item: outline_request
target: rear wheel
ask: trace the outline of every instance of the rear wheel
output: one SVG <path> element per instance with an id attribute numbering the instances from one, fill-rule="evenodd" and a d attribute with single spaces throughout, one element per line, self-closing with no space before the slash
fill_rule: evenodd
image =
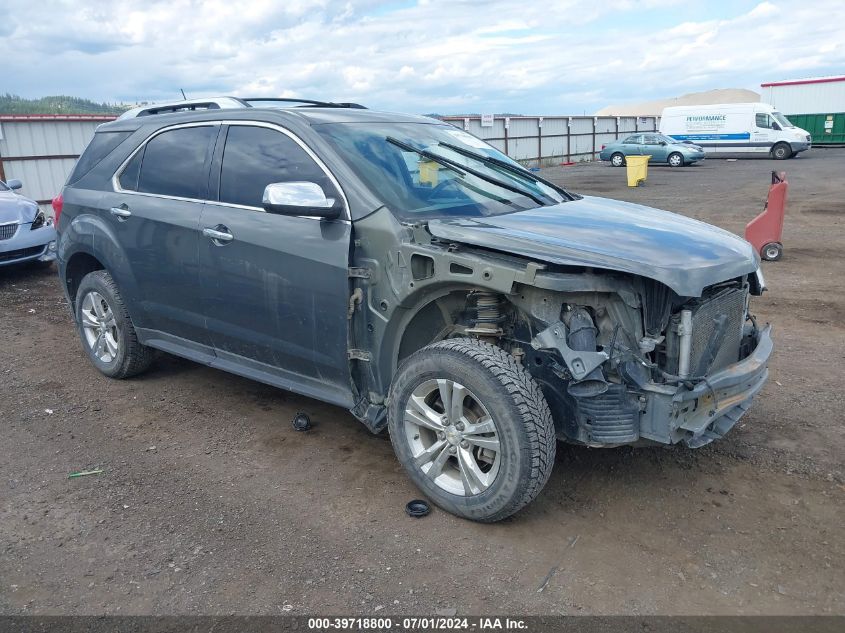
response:
<path id="1" fill-rule="evenodd" d="M 669 155 L 667 160 L 668 164 L 672 167 L 680 167 L 684 165 L 684 159 L 682 155 L 678 152 L 674 152 Z"/>
<path id="2" fill-rule="evenodd" d="M 155 351 L 140 343 L 117 286 L 109 273 L 103 269 L 87 274 L 80 283 L 76 298 L 76 319 L 81 340 L 90 360 L 100 372 L 109 377 L 119 379 L 130 377 L 146 370 L 154 359 Z"/>
<path id="3" fill-rule="evenodd" d="M 773 158 L 777 160 L 781 160 L 788 159 L 792 155 L 792 151 L 790 146 L 786 143 L 781 142 L 776 144 L 772 149 L 771 153 Z"/>
<path id="4" fill-rule="evenodd" d="M 761 251 L 762 258 L 768 261 L 777 261 L 782 257 L 783 249 L 782 244 L 775 242 L 765 244 Z"/>
<path id="5" fill-rule="evenodd" d="M 617 167 L 622 167 L 625 163 L 625 156 L 621 153 L 617 152 L 617 153 L 612 154 L 610 161 L 612 166 Z"/>
<path id="6" fill-rule="evenodd" d="M 435 504 L 456 515 L 478 521 L 493 522 L 510 516 L 535 498 L 547 481 L 552 469 L 556 446 L 555 431 L 549 408 L 537 383 L 512 357 L 500 348 L 472 339 L 449 339 L 428 346 L 408 357 L 399 368 L 391 386 L 388 416 L 390 435 L 397 457 L 413 481 Z"/>

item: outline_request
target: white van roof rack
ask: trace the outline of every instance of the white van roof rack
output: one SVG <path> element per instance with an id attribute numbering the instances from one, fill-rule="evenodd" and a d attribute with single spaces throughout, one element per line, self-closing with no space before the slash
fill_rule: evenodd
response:
<path id="1" fill-rule="evenodd" d="M 144 116 L 191 111 L 259 107 L 282 107 L 293 107 L 288 104 L 302 104 L 297 107 L 320 107 L 343 108 L 366 109 L 365 106 L 355 103 L 342 103 L 328 102 L 304 99 L 264 97 L 242 98 L 224 96 L 218 97 L 184 100 L 145 105 L 130 109 L 119 116 L 119 119 L 135 118 Z"/>

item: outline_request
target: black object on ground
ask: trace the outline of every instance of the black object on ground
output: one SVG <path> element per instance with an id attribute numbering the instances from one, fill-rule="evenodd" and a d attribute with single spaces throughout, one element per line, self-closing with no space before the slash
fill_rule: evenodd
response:
<path id="1" fill-rule="evenodd" d="M 410 517 L 419 518 L 426 516 L 430 513 L 430 505 L 424 500 L 416 499 L 409 502 L 406 506 L 406 512 Z"/>
<path id="2" fill-rule="evenodd" d="M 310 418 L 306 413 L 302 412 L 298 412 L 294 417 L 292 421 L 292 425 L 295 431 L 306 431 L 311 430 L 312 426 Z"/>

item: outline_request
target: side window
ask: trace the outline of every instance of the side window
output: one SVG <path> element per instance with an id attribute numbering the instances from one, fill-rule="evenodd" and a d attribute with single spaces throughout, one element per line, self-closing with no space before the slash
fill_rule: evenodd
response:
<path id="1" fill-rule="evenodd" d="M 640 144 L 641 142 L 641 136 L 639 135 L 634 135 L 627 138 L 622 142 L 625 144 Z"/>
<path id="2" fill-rule="evenodd" d="M 72 184 L 86 174 L 121 143 L 130 136 L 132 132 L 97 132 L 94 136 L 78 160 L 71 174 L 68 179 L 68 184 Z"/>
<path id="3" fill-rule="evenodd" d="M 124 168 L 118 180 L 121 188 L 128 191 L 137 191 L 138 182 L 138 178 L 145 148 L 141 148 L 131 159 Z"/>
<path id="4" fill-rule="evenodd" d="M 642 138 L 644 138 L 644 144 L 649 145 L 658 145 L 659 143 L 659 139 L 657 136 L 653 135 L 646 135 Z"/>
<path id="5" fill-rule="evenodd" d="M 755 115 L 756 123 L 757 128 L 763 128 L 767 129 L 771 128 L 771 124 L 768 115 L 764 113 L 758 113 Z"/>
<path id="6" fill-rule="evenodd" d="M 264 189 L 270 183 L 297 181 L 309 181 L 319 184 L 328 197 L 337 196 L 336 191 L 325 173 L 303 149 L 291 138 L 276 130 L 254 126 L 233 125 L 229 127 L 221 168 L 219 200 L 223 202 L 261 208 Z"/>
<path id="7" fill-rule="evenodd" d="M 208 180 L 206 166 L 206 159 L 210 142 L 217 128 L 213 126 L 198 126 L 194 127 L 179 128 L 161 133 L 147 143 L 140 166 L 137 190 L 141 192 L 195 199 L 205 198 Z"/>

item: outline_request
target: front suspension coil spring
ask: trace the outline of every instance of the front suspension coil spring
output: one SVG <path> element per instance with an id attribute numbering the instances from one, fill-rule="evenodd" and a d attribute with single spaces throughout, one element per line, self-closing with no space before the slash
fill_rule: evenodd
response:
<path id="1" fill-rule="evenodd" d="M 502 312 L 502 305 L 501 296 L 495 293 L 483 291 L 471 293 L 470 297 L 474 303 L 468 307 L 473 316 L 472 320 L 473 324 L 470 332 L 483 336 L 500 336 L 502 332 L 499 326 L 501 322 L 505 320 L 505 316 Z"/>

